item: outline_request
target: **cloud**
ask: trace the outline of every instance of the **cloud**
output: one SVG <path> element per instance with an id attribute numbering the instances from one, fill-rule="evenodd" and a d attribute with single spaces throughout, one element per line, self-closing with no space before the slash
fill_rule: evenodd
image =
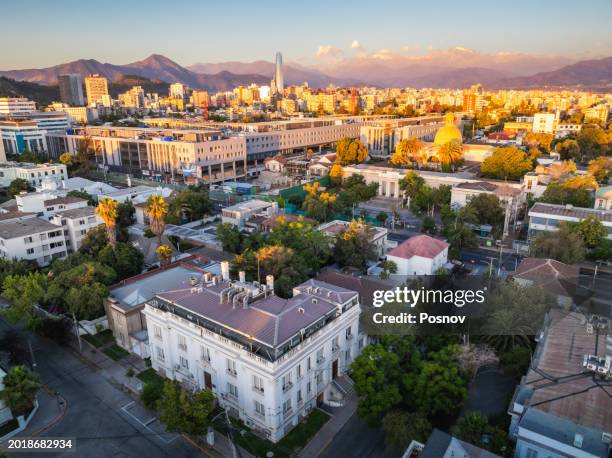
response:
<path id="1" fill-rule="evenodd" d="M 380 60 L 389 60 L 393 58 L 393 55 L 391 51 L 387 49 L 381 49 L 371 55 L 372 58 Z"/>
<path id="2" fill-rule="evenodd" d="M 355 40 L 351 43 L 350 48 L 353 49 L 362 49 L 362 47 L 359 41 Z"/>
<path id="3" fill-rule="evenodd" d="M 330 56 L 332 57 L 337 56 L 342 54 L 342 51 L 338 48 L 332 45 L 320 45 L 316 53 L 316 57 L 318 58 Z"/>

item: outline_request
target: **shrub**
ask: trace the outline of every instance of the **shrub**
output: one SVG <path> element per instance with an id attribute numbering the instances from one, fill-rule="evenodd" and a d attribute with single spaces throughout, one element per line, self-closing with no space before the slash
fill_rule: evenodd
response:
<path id="1" fill-rule="evenodd" d="M 140 394 L 140 399 L 147 407 L 152 408 L 157 408 L 157 402 L 161 399 L 163 392 L 163 385 L 159 383 L 154 383 L 150 382 L 144 384 L 143 388 Z"/>

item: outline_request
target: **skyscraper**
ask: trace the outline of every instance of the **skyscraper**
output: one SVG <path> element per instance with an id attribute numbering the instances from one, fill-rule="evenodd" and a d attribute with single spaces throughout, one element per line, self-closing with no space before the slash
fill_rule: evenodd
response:
<path id="1" fill-rule="evenodd" d="M 87 99 L 89 105 L 94 105 L 97 103 L 102 103 L 105 95 L 108 95 L 108 81 L 105 77 L 98 74 L 93 74 L 85 77 L 85 83 Z"/>
<path id="2" fill-rule="evenodd" d="M 58 76 L 58 82 L 60 93 L 60 97 L 61 101 L 73 106 L 84 106 L 84 101 L 82 83 L 82 79 L 80 74 L 65 74 Z"/>
<path id="3" fill-rule="evenodd" d="M 282 95 L 284 90 L 284 84 L 282 72 L 282 54 L 278 51 L 276 54 L 276 59 L 275 76 L 274 78 L 277 92 Z"/>

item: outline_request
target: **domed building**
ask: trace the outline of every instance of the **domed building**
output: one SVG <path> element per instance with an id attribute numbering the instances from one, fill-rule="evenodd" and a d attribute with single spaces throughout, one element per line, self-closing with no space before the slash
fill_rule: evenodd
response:
<path id="1" fill-rule="evenodd" d="M 445 116 L 445 126 L 441 127 L 436 133 L 434 140 L 434 146 L 440 146 L 452 141 L 458 141 L 459 143 L 463 143 L 462 133 L 459 129 L 455 124 L 454 114 L 449 112 Z"/>

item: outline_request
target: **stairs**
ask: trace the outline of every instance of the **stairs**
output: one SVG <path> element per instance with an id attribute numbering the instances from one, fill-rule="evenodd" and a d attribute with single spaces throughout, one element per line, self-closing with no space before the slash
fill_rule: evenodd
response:
<path id="1" fill-rule="evenodd" d="M 355 395 L 355 392 L 353 386 L 354 382 L 345 374 L 343 374 L 334 379 L 332 382 L 335 388 L 342 393 L 345 399 Z"/>

